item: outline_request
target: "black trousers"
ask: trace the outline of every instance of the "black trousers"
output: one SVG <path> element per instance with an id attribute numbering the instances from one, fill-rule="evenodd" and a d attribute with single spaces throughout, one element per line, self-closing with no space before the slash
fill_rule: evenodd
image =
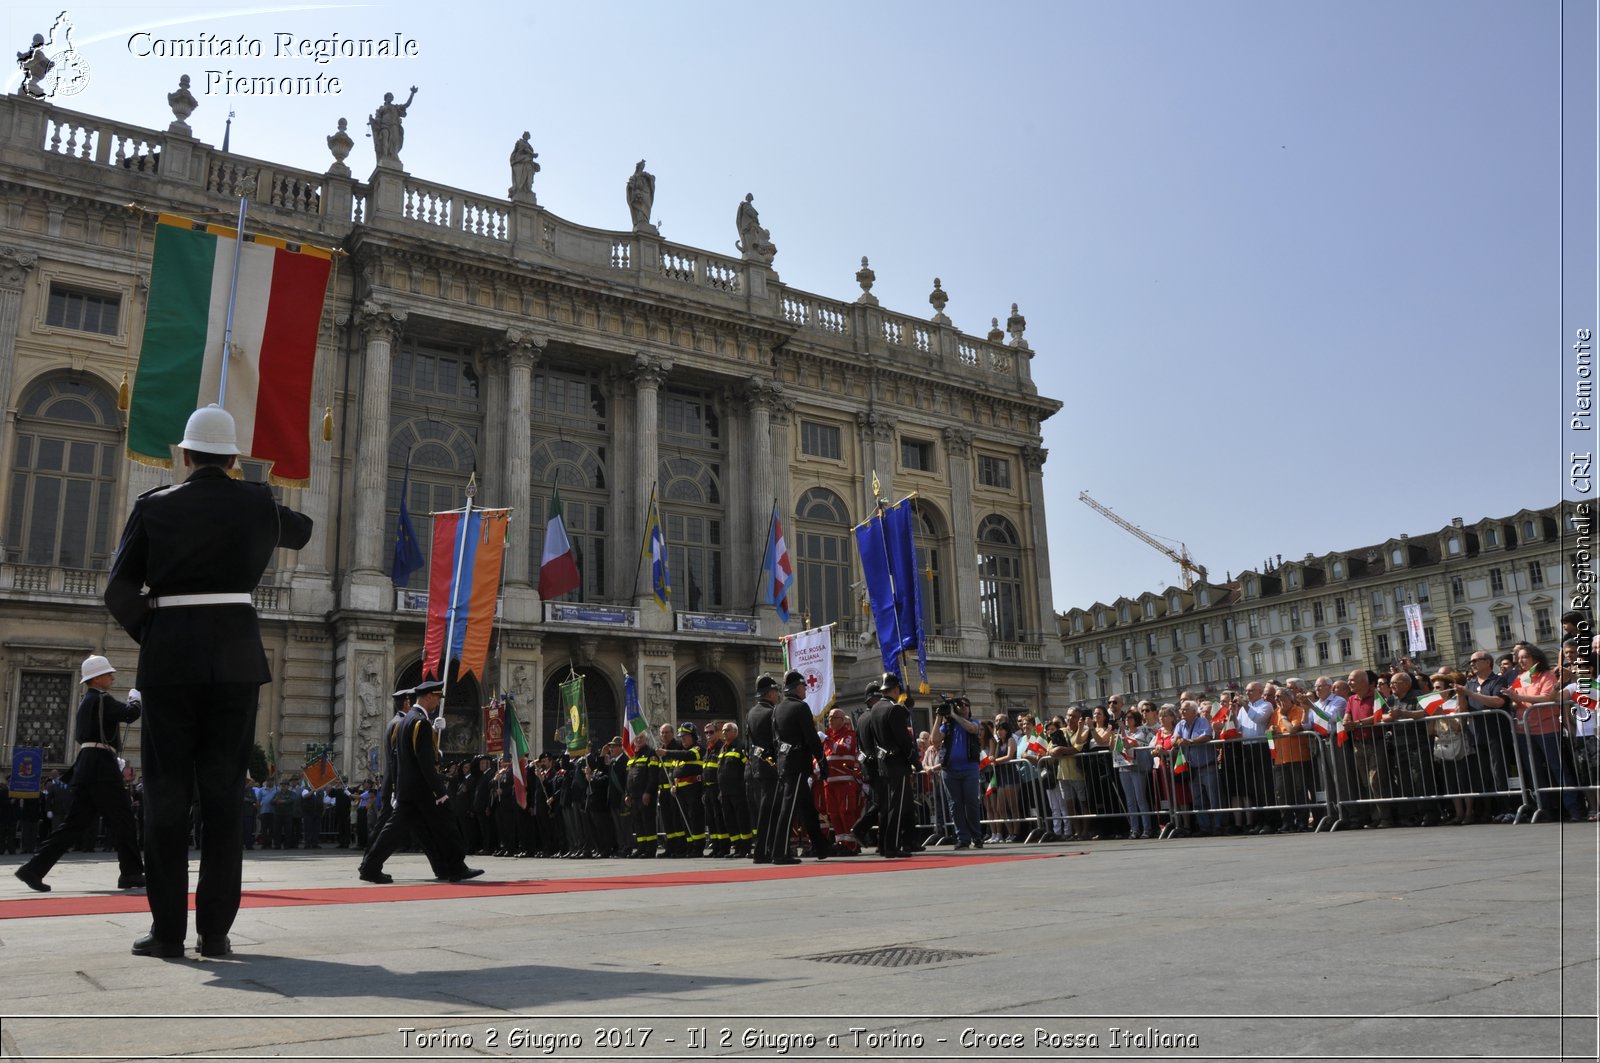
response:
<path id="1" fill-rule="evenodd" d="M 879 781 L 883 791 L 881 807 L 878 852 L 905 852 L 915 827 L 915 811 L 910 784 L 911 774 L 909 766 L 892 763 L 880 766 Z"/>
<path id="2" fill-rule="evenodd" d="M 772 856 L 777 859 L 788 855 L 788 842 L 796 816 L 813 842 L 813 852 L 826 853 L 829 841 L 822 831 L 811 793 L 806 783 L 810 777 L 808 773 L 787 773 L 783 776 L 779 798 L 775 805 Z"/>
<path id="3" fill-rule="evenodd" d="M 117 764 L 116 755 L 109 750 L 83 749 L 79 754 L 72 771 L 72 802 L 66 818 L 46 837 L 34 856 L 18 870 L 29 877 L 44 877 L 64 853 L 75 843 L 98 815 L 104 820 L 106 832 L 117 850 L 121 879 L 135 878 L 143 874 L 143 866 L 138 847 L 131 800 Z"/>
<path id="4" fill-rule="evenodd" d="M 423 850 L 436 878 L 449 878 L 465 869 L 464 852 L 456 828 L 446 807 L 430 801 L 414 801 L 401 799 L 395 805 L 365 855 L 362 866 L 368 871 L 381 872 L 386 860 L 409 839 Z"/>
<path id="5" fill-rule="evenodd" d="M 755 859 L 769 861 L 774 855 L 774 839 L 776 827 L 773 820 L 778 790 L 778 778 L 775 768 L 764 760 L 752 757 L 746 769 L 746 791 L 748 808 L 753 815 L 754 848 L 753 855 Z"/>
<path id="6" fill-rule="evenodd" d="M 143 687 L 142 747 L 147 893 L 154 937 L 168 943 L 183 941 L 187 933 L 188 861 L 191 804 L 197 802 L 201 827 L 200 866 L 195 895 L 195 929 L 208 938 L 227 934 L 240 905 L 243 852 L 241 807 L 249 756 L 253 746 L 259 686 L 254 683 Z"/>

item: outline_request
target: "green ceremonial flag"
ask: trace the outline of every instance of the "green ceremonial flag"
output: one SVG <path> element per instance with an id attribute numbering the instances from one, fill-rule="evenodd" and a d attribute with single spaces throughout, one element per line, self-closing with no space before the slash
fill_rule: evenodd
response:
<path id="1" fill-rule="evenodd" d="M 569 756 L 580 756 L 586 754 L 589 748 L 588 718 L 584 692 L 583 676 L 576 675 L 559 685 L 561 701 L 565 715 L 562 726 L 558 728 L 556 738 L 563 742 Z"/>

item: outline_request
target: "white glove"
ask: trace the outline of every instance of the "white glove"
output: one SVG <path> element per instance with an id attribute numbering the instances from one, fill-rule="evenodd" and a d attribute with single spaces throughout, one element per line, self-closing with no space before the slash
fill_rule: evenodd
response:
<path id="1" fill-rule="evenodd" d="M 446 728 L 446 722 L 442 714 L 433 720 L 433 726 L 436 731 L 442 735 Z"/>
<path id="2" fill-rule="evenodd" d="M 127 704 L 132 705 L 140 704 L 142 700 L 142 696 L 137 688 L 134 688 L 129 691 L 127 698 Z"/>

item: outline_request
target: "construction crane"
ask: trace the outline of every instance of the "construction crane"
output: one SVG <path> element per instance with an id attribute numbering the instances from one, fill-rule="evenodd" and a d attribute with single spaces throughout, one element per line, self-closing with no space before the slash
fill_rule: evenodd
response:
<path id="1" fill-rule="evenodd" d="M 1093 498 L 1085 491 L 1081 491 L 1078 498 L 1107 519 L 1168 557 L 1181 567 L 1184 591 L 1190 590 L 1196 580 L 1205 581 L 1208 575 L 1205 567 L 1194 562 L 1189 555 L 1185 544 L 1179 543 L 1175 551 L 1144 530 L 1127 521 Z"/>

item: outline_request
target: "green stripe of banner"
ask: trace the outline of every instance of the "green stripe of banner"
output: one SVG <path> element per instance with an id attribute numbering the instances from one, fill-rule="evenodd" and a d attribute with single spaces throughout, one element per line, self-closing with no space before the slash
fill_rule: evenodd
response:
<path id="1" fill-rule="evenodd" d="M 170 457 L 169 448 L 182 439 L 185 422 L 194 409 L 205 356 L 212 282 L 218 238 L 208 233 L 191 231 L 168 225 L 159 225 L 156 237 L 147 318 L 129 416 L 128 450 L 134 454 L 161 459 Z"/>

